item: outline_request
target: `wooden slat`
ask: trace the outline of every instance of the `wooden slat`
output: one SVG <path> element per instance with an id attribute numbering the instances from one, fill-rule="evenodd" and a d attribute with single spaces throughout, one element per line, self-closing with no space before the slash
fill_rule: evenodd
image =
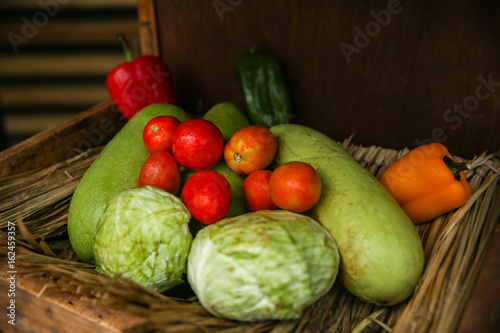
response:
<path id="1" fill-rule="evenodd" d="M 9 86 L 0 87 L 0 98 L 5 109 L 13 107 L 26 107 L 49 106 L 70 106 L 74 105 L 78 106 L 85 105 L 91 106 L 96 104 L 100 101 L 110 98 L 104 83 L 103 84 L 83 85 L 76 85 L 78 84 L 56 86 L 52 85 L 44 86 L 37 85 Z"/>
<path id="2" fill-rule="evenodd" d="M 83 53 L 59 55 L 60 54 L 51 54 L 35 55 L 31 54 L 7 55 L 0 56 L 0 76 L 50 76 L 99 75 L 103 76 L 119 64 L 126 60 L 122 52 L 117 52 L 111 53 L 107 53 L 95 53 L 87 54 Z"/>
<path id="3" fill-rule="evenodd" d="M 39 114 L 41 113 L 33 113 L 13 114 L 7 113 L 4 117 L 4 125 L 7 135 L 16 137 L 28 135 L 30 136 L 51 127 L 54 127 L 66 121 L 75 114 L 68 112 L 66 113 L 59 113 L 55 114 L 47 113 Z"/>
<path id="4" fill-rule="evenodd" d="M 136 0 L 73 0 L 69 1 L 64 1 L 68 3 L 58 5 L 62 8 L 67 9 L 101 9 L 105 8 L 122 9 L 134 9 L 136 6 Z M 39 4 L 40 0 L 16 0 L 14 1 L 4 1 L 0 2 L 0 9 L 5 10 L 29 10 L 41 8 Z M 46 3 L 44 0 L 42 3 Z"/>
<path id="5" fill-rule="evenodd" d="M 159 51 L 159 43 L 157 29 L 155 10 L 155 4 L 154 0 L 138 0 L 138 14 L 140 26 L 139 27 L 140 45 L 142 54 L 149 55 L 160 56 Z"/>
<path id="6" fill-rule="evenodd" d="M 18 49 L 22 51 L 24 46 L 35 45 L 37 44 L 47 46 L 61 44 L 73 45 L 76 44 L 117 44 L 116 34 L 120 32 L 123 33 L 131 39 L 137 37 L 138 23 L 136 18 L 124 19 L 120 17 L 106 20 L 101 19 L 97 20 L 81 21 L 57 21 L 57 15 L 53 20 L 48 22 L 45 26 L 38 28 L 37 32 L 32 35 L 23 35 L 23 22 L 20 20 L 11 21 L 0 25 L 0 35 L 9 37 L 10 32 L 22 37 L 26 36 L 27 42 L 18 45 Z M 2 38 L 0 41 L 1 46 L 10 46 L 9 38 Z"/>

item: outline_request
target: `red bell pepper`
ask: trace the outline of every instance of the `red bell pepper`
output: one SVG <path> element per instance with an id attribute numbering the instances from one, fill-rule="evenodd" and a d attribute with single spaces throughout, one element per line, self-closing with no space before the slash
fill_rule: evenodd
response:
<path id="1" fill-rule="evenodd" d="M 176 104 L 176 101 L 172 76 L 168 67 L 160 58 L 153 56 L 143 55 L 133 59 L 129 46 L 123 35 L 119 33 L 118 37 L 121 42 L 125 52 L 127 61 L 119 65 L 108 73 L 106 80 L 107 88 L 110 95 L 117 107 L 127 120 L 131 118 L 139 111 L 146 106 L 155 103 L 163 103 Z"/>

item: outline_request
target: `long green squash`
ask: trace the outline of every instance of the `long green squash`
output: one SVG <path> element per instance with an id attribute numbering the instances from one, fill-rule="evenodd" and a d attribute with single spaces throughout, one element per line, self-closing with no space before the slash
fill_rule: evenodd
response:
<path id="1" fill-rule="evenodd" d="M 375 177 L 366 170 L 347 152 L 334 141 L 318 131 L 304 126 L 287 124 L 275 126 L 271 128 L 278 141 L 278 151 L 275 161 L 278 165 L 292 161 L 302 161 L 310 164 L 318 171 L 323 185 L 321 199 L 313 209 L 308 213 L 327 228 L 337 242 L 341 256 L 339 279 L 348 290 L 365 301 L 380 305 L 391 305 L 402 301 L 411 295 L 422 274 L 424 263 L 423 247 L 414 225 L 397 203 Z"/>
<path id="2" fill-rule="evenodd" d="M 93 247 L 93 238 L 99 220 L 108 202 L 120 192 L 129 188 L 137 187 L 139 173 L 144 162 L 150 155 L 143 142 L 142 136 L 143 130 L 148 121 L 156 116 L 165 115 L 173 116 L 183 122 L 189 118 L 188 114 L 178 107 L 170 104 L 153 104 L 141 110 L 131 119 L 127 123 L 105 147 L 83 176 L 73 195 L 69 209 L 68 224 L 68 231 L 71 244 L 80 261 L 89 262 L 94 262 Z"/>

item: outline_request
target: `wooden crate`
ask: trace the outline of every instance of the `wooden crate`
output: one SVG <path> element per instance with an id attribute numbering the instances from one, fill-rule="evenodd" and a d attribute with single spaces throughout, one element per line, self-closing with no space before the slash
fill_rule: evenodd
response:
<path id="1" fill-rule="evenodd" d="M 355 45 L 356 27 L 363 29 L 375 19 L 371 11 L 388 10 L 393 1 L 372 1 L 353 4 L 347 1 L 319 1 L 312 3 L 297 1 L 184 1 L 138 0 L 142 53 L 160 55 L 171 67 L 181 105 L 195 116 L 220 101 L 233 101 L 244 106 L 243 98 L 235 80 L 232 65 L 234 58 L 246 52 L 252 44 L 276 54 L 283 62 L 293 92 L 297 121 L 320 130 L 339 141 L 355 133 L 353 141 L 362 145 L 378 145 L 394 149 L 416 146 L 416 140 L 430 139 L 441 127 L 448 138 L 443 142 L 457 155 L 470 158 L 485 151 L 496 152 L 500 149 L 498 103 L 498 93 L 495 89 L 457 129 L 443 120 L 443 113 L 455 103 L 463 103 L 468 96 L 474 96 L 479 77 L 496 79 L 500 67 L 493 61 L 499 50 L 498 45 L 490 45 L 488 35 L 494 26 L 493 9 L 497 7 L 492 1 L 480 4 L 469 1 L 459 7 L 449 0 L 438 4 L 429 2 L 401 2 L 393 11 L 390 22 L 371 38 L 369 43 L 347 61 L 339 44 L 343 42 Z M 7 332 L 31 331 L 42 332 L 112 332 L 123 331 L 143 321 L 143 317 L 133 315 L 120 307 L 100 307 L 90 300 L 79 298 L 78 294 L 45 288 L 45 282 L 18 276 L 16 291 L 18 327 L 9 326 L 2 317 L 0 327 Z M 104 145 L 124 124 L 110 101 L 103 103 L 0 154 L 0 178 L 51 166 L 91 147 Z M 479 260 L 483 261 L 468 305 L 459 321 L 458 332 L 495 331 L 498 327 L 499 285 L 500 231 L 498 227 L 488 240 L 489 248 Z M 7 259 L 1 257 L 0 304 L 7 304 L 9 285 Z"/>

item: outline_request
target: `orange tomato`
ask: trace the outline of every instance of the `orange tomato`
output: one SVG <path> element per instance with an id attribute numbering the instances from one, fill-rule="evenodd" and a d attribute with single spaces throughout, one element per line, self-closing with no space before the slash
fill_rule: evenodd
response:
<path id="1" fill-rule="evenodd" d="M 276 139 L 270 130 L 260 125 L 252 125 L 244 128 L 236 132 L 226 144 L 224 148 L 224 158 L 229 167 L 235 172 L 240 175 L 248 175 L 254 171 L 264 169 L 270 165 L 276 155 L 277 147 Z"/>
<path id="2" fill-rule="evenodd" d="M 300 213 L 309 210 L 318 202 L 321 195 L 322 184 L 319 175 L 311 165 L 303 162 L 289 162 L 280 166 L 273 171 L 271 175 L 269 185 L 271 200 L 280 208 Z"/>

